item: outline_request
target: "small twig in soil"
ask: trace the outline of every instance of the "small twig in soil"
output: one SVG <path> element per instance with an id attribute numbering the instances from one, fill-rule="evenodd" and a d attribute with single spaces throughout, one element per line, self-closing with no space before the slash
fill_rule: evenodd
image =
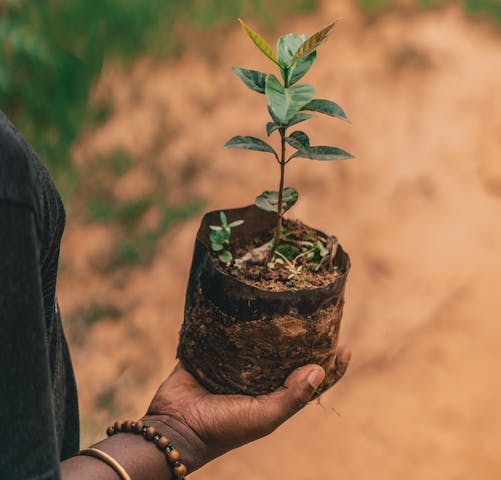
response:
<path id="1" fill-rule="evenodd" d="M 251 250 L 241 257 L 235 260 L 234 264 L 238 268 L 242 268 L 248 264 L 259 264 L 263 263 L 268 253 L 269 249 L 272 244 L 272 240 L 262 245 Z"/>
<path id="2" fill-rule="evenodd" d="M 333 238 L 329 240 L 330 246 L 330 248 L 328 247 L 330 249 L 329 264 L 331 270 L 333 267 L 334 259 L 338 249 L 339 243 L 338 239 L 334 236 Z"/>
<path id="3" fill-rule="evenodd" d="M 329 258 L 331 256 L 325 255 L 327 256 L 323 257 L 315 269 L 315 272 L 318 272 L 326 262 Z"/>
<path id="4" fill-rule="evenodd" d="M 334 236 L 333 240 L 331 237 L 327 242 L 327 249 L 329 250 L 329 254 L 323 257 L 318 265 L 315 269 L 315 272 L 317 272 L 324 266 L 325 262 L 329 261 L 329 271 L 332 270 L 334 260 L 339 244 L 338 240 Z"/>
<path id="5" fill-rule="evenodd" d="M 314 245 L 312 242 L 308 241 L 300 241 L 286 238 L 282 237 L 281 242 L 283 243 L 287 243 L 300 247 L 313 247 Z"/>
<path id="6" fill-rule="evenodd" d="M 296 263 L 298 259 L 303 257 L 304 256 L 308 255 L 308 254 L 313 252 L 316 250 L 313 248 L 311 249 L 306 251 L 296 256 L 293 261 L 293 266 L 296 267 Z"/>

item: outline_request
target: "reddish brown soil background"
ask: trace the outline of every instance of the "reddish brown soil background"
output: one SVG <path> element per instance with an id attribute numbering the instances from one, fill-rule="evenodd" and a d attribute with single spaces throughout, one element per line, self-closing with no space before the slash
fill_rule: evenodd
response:
<path id="1" fill-rule="evenodd" d="M 501 369 L 501 249 L 501 38 L 491 26 L 467 19 L 457 7 L 411 15 L 391 14 L 369 24 L 348 1 L 324 2 L 317 13 L 278 27 L 277 31 L 313 32 L 331 18 L 343 18 L 333 38 L 323 47 L 309 80 L 317 86 L 317 96 L 336 99 L 346 110 L 354 126 L 324 118 L 312 121 L 309 128 L 313 143 L 334 143 L 356 154 L 358 160 L 334 164 L 297 160 L 290 165 L 287 183 L 296 187 L 302 197 L 290 214 L 321 230 L 337 235 L 354 260 L 347 291 L 342 340 L 353 349 L 353 360 L 346 379 L 271 436 L 217 460 L 191 478 L 247 479 L 266 478 L 297 480 L 305 478 L 375 479 L 500 479 Z M 224 45 L 209 48 L 204 41 L 178 59 L 163 61 L 142 58 L 127 70 L 107 64 L 95 95 L 111 97 L 115 108 L 112 118 L 99 129 L 83 137 L 74 154 L 81 160 L 123 148 L 142 159 L 147 157 L 172 180 L 172 185 L 189 162 L 198 172 L 188 189 L 206 198 L 210 209 L 247 205 L 261 191 L 276 186 L 278 172 L 271 172 L 272 160 L 264 155 L 221 150 L 225 141 L 234 134 L 262 135 L 266 116 L 262 97 L 249 93 L 228 67 L 269 68 L 237 26 L 218 38 Z M 152 264 L 104 276 L 95 266 L 117 234 L 114 228 L 70 220 L 64 242 L 59 294 L 62 311 L 67 315 L 91 303 L 113 304 L 123 312 L 122 318 L 103 318 L 78 336 L 72 331 L 70 339 L 80 391 L 84 445 L 100 437 L 106 425 L 115 416 L 141 416 L 157 386 L 173 366 L 193 243 L 199 217 L 172 229 L 159 243 L 159 252 Z M 148 161 L 141 161 L 112 187 L 124 199 L 147 192 L 153 180 Z M 181 202 L 185 191 L 171 187 L 168 198 Z M 154 210 L 143 221 L 156 222 Z"/>

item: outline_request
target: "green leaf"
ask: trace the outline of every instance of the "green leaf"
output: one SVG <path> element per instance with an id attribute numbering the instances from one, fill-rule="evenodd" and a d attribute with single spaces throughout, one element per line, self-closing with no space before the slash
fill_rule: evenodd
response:
<path id="1" fill-rule="evenodd" d="M 309 119 L 315 116 L 311 114 L 301 113 L 299 113 L 295 114 L 292 118 L 287 124 L 283 125 L 280 122 L 269 106 L 268 105 L 268 110 L 275 123 L 278 127 L 276 128 L 279 128 L 283 126 L 288 128 L 289 127 L 302 122 Z M 271 123 L 274 123 L 270 121 L 267 127 L 271 128 Z"/>
<path id="2" fill-rule="evenodd" d="M 343 109 L 336 103 L 328 100 L 320 99 L 313 99 L 308 103 L 301 108 L 301 110 L 310 111 L 314 111 L 328 115 L 334 117 L 339 118 L 351 124 Z"/>
<path id="3" fill-rule="evenodd" d="M 274 122 L 268 122 L 266 126 L 266 131 L 268 136 L 272 135 L 270 134 L 277 130 L 282 126 Z"/>
<path id="4" fill-rule="evenodd" d="M 276 156 L 277 156 L 276 152 L 270 145 L 263 141 L 255 137 L 249 136 L 235 136 L 227 142 L 224 146 L 224 148 L 234 148 L 261 151 L 274 154 Z"/>
<path id="5" fill-rule="evenodd" d="M 289 86 L 293 85 L 298 81 L 309 71 L 313 64 L 316 58 L 316 52 L 314 51 L 309 55 L 296 61 L 289 69 Z"/>
<path id="6" fill-rule="evenodd" d="M 209 238 L 211 242 L 211 243 L 218 244 L 223 244 L 228 242 L 229 238 L 229 234 L 223 230 L 218 231 L 213 229 L 210 233 Z"/>
<path id="7" fill-rule="evenodd" d="M 226 226 L 227 224 L 227 218 L 225 213 L 223 212 L 225 211 L 220 211 L 219 215 L 223 226 Z"/>
<path id="8" fill-rule="evenodd" d="M 292 62 L 295 54 L 299 48 L 309 37 L 309 35 L 297 35 L 293 33 L 290 33 L 280 37 L 277 43 L 277 49 L 279 65 L 282 67 L 288 68 Z"/>
<path id="9" fill-rule="evenodd" d="M 312 97 L 314 96 L 315 90 L 311 85 L 303 84 L 287 88 L 283 87 L 274 75 L 268 75 L 266 79 L 265 92 L 268 100 L 268 104 L 271 110 L 281 124 L 287 124 L 302 107 L 311 101 Z"/>
<path id="10" fill-rule="evenodd" d="M 289 122 L 286 127 L 290 127 L 297 124 L 305 121 L 313 117 L 314 117 L 314 115 L 301 113 L 297 113 Z"/>
<path id="11" fill-rule="evenodd" d="M 268 106 L 268 111 L 271 117 L 275 123 L 280 124 L 280 120 L 279 120 L 271 109 L 269 105 Z"/>
<path id="12" fill-rule="evenodd" d="M 286 141 L 293 147 L 300 151 L 308 152 L 310 149 L 310 140 L 307 134 L 301 131 L 296 131 L 287 137 L 286 136 Z"/>
<path id="13" fill-rule="evenodd" d="M 298 35 L 291 33 L 280 37 L 277 46 L 278 57 L 281 68 L 282 77 L 286 86 L 291 86 L 304 76 L 314 63 L 316 56 L 316 52 L 313 52 L 309 55 L 294 62 L 292 62 L 294 56 L 298 49 L 309 37 L 308 35 Z"/>
<path id="14" fill-rule="evenodd" d="M 313 35 L 306 40 L 304 42 L 298 49 L 295 54 L 292 63 L 293 63 L 300 59 L 309 55 L 314 51 L 325 41 L 337 22 L 334 22 L 329 25 Z"/>
<path id="15" fill-rule="evenodd" d="M 222 228 L 221 226 L 217 226 L 209 225 L 209 227 L 211 230 L 215 230 L 219 231 L 223 229 Z"/>
<path id="16" fill-rule="evenodd" d="M 230 223 L 229 226 L 229 227 L 233 228 L 241 225 L 244 223 L 244 220 L 237 220 L 235 221 Z"/>
<path id="17" fill-rule="evenodd" d="M 241 19 L 239 19 L 239 23 L 240 22 L 244 30 L 259 49 L 269 58 L 275 63 L 279 65 L 278 59 L 272 48 L 259 34 L 254 31 Z"/>
<path id="18" fill-rule="evenodd" d="M 316 147 L 311 147 L 306 151 L 299 151 L 294 154 L 291 158 L 306 158 L 314 160 L 342 160 L 354 158 L 354 156 L 347 152 L 341 149 L 336 147 L 324 146 L 314 146 Z"/>
<path id="19" fill-rule="evenodd" d="M 220 261 L 227 264 L 227 263 L 231 262 L 232 258 L 233 258 L 231 253 L 227 250 L 223 251 L 218 257 Z"/>
<path id="20" fill-rule="evenodd" d="M 223 248 L 224 248 L 222 244 L 212 242 L 211 245 L 212 250 L 215 252 L 223 250 Z"/>
<path id="21" fill-rule="evenodd" d="M 316 243 L 316 248 L 318 249 L 320 257 L 325 257 L 329 252 L 327 248 L 325 246 L 319 239 Z"/>
<path id="22" fill-rule="evenodd" d="M 278 200 L 278 191 L 266 191 L 259 195 L 256 199 L 255 203 L 257 207 L 265 211 L 272 212 L 277 212 Z M 282 205 L 282 214 L 288 210 L 297 202 L 298 196 L 298 192 L 294 188 L 290 187 L 286 187 L 283 192 Z"/>
<path id="23" fill-rule="evenodd" d="M 250 70 L 237 67 L 231 67 L 232 69 L 243 82 L 251 89 L 259 93 L 264 94 L 265 90 L 265 86 L 266 74 L 255 70 Z"/>

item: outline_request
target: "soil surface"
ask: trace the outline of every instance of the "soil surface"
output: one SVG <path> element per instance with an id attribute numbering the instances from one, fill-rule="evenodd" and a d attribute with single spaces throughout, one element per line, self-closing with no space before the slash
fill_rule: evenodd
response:
<path id="1" fill-rule="evenodd" d="M 261 289 L 274 291 L 297 290 L 324 287 L 334 282 L 341 274 L 334 260 L 330 261 L 331 252 L 336 253 L 338 242 L 334 237 L 329 240 L 326 236 L 320 236 L 318 232 L 299 221 L 286 219 L 283 226 L 283 239 L 279 245 L 275 260 L 270 266 L 266 266 L 266 254 L 259 264 L 249 260 L 239 267 L 233 262 L 228 264 L 218 261 L 217 253 L 213 254 L 214 261 L 218 264 L 220 269 L 234 276 L 243 282 Z M 271 247 L 274 231 L 270 230 L 258 236 L 234 244 L 230 241 L 234 259 L 241 259 L 252 250 L 262 248 L 266 243 Z M 319 240 L 326 250 L 324 255 L 314 248 Z M 310 252 L 310 256 L 304 255 Z"/>
<path id="2" fill-rule="evenodd" d="M 457 6 L 414 14 L 389 14 L 369 24 L 350 1 L 323 1 L 318 12 L 277 26 L 277 32 L 314 32 L 329 19 L 343 18 L 333 37 L 320 50 L 317 63 L 305 80 L 317 85 L 317 97 L 334 99 L 346 110 L 353 126 L 328 118 L 313 119 L 307 128 L 314 144 L 335 144 L 357 155 L 356 161 L 326 163 L 297 160 L 289 164 L 286 183 L 297 188 L 301 197 L 290 215 L 337 237 L 349 253 L 353 264 L 347 287 L 341 342 L 350 345 L 354 356 L 346 378 L 269 437 L 223 456 L 189 478 L 270 479 L 338 478 L 348 480 L 497 479 L 501 477 L 499 450 L 501 387 L 501 321 L 501 161 L 501 37 L 491 25 L 467 18 Z M 121 198 L 148 191 L 154 178 L 146 159 L 167 174 L 171 184 L 166 194 L 171 202 L 181 202 L 188 191 L 205 196 L 208 210 L 246 205 L 261 191 L 277 188 L 278 170 L 266 155 L 223 150 L 221 146 L 234 134 L 265 136 L 266 110 L 262 97 L 249 91 L 231 72 L 230 65 L 267 70 L 268 64 L 236 25 L 211 43 L 203 39 L 180 58 L 165 61 L 143 58 L 127 69 L 107 63 L 94 96 L 112 99 L 113 115 L 102 127 L 85 135 L 74 152 L 79 162 L 123 148 L 139 158 L 136 166 L 112 186 Z M 182 321 L 185 289 L 199 217 L 177 226 L 159 242 L 155 261 L 149 265 L 105 274 L 96 266 L 118 234 L 113 227 L 88 223 L 81 217 L 70 216 L 63 244 L 59 299 L 69 330 L 81 404 L 83 445 L 102 438 L 106 425 L 116 417 L 142 415 L 157 387 L 174 366 L 178 332 Z M 91 305 L 112 306 L 122 315 L 105 316 L 87 325 L 82 335 L 71 321 L 76 312 Z M 193 172 L 192 182 L 181 183 L 187 172 Z M 264 32 L 268 39 L 278 38 L 278 33 Z M 155 223 L 154 212 L 143 221 Z"/>

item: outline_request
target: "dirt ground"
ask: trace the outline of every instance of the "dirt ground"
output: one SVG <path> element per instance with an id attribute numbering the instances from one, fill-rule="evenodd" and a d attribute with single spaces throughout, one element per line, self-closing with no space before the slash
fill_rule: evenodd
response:
<path id="1" fill-rule="evenodd" d="M 314 144 L 335 144 L 357 155 L 356 161 L 323 163 L 298 159 L 290 164 L 287 182 L 299 190 L 301 198 L 289 215 L 339 237 L 354 262 L 348 285 L 341 340 L 353 350 L 352 364 L 344 380 L 269 437 L 218 459 L 190 478 L 289 479 L 319 478 L 360 479 L 501 479 L 500 441 L 501 367 L 501 253 L 501 36 L 490 25 L 470 20 L 457 7 L 417 14 L 389 14 L 369 24 L 349 1 L 323 1 L 319 12 L 277 27 L 277 31 L 313 32 L 331 19 L 342 18 L 336 33 L 322 48 L 308 80 L 317 87 L 317 97 L 334 99 L 345 108 L 352 126 L 326 117 L 314 119 L 307 128 Z M 102 127 L 84 136 L 74 153 L 79 161 L 123 147 L 142 160 L 113 187 L 121 196 L 132 196 L 152 182 L 145 158 L 154 154 L 153 162 L 173 181 L 167 195 L 174 202 L 184 197 L 177 180 L 187 165 L 197 172 L 187 188 L 206 199 L 209 210 L 250 204 L 261 190 L 276 188 L 279 173 L 268 156 L 221 149 L 226 139 L 237 134 L 263 136 L 266 117 L 264 98 L 247 90 L 230 70 L 230 65 L 269 70 L 269 66 L 236 26 L 218 36 L 219 45 L 211 47 L 205 39 L 176 59 L 163 61 L 141 58 L 129 70 L 106 64 L 95 97 L 110 97 L 115 113 Z M 199 220 L 199 216 L 172 229 L 161 241 L 154 263 L 107 276 L 96 272 L 95 263 L 117 233 L 111 228 L 75 219 L 68 221 L 59 289 L 60 309 L 68 314 L 91 302 L 112 303 L 124 313 L 120 319 L 105 318 L 89 327 L 84 338 L 70 337 L 80 394 L 84 444 L 99 438 L 107 423 L 118 415 L 141 416 L 158 385 L 173 366 L 194 236 Z M 267 38 L 276 39 L 279 33 L 267 32 Z M 158 146 L 158 138 L 169 139 Z"/>

